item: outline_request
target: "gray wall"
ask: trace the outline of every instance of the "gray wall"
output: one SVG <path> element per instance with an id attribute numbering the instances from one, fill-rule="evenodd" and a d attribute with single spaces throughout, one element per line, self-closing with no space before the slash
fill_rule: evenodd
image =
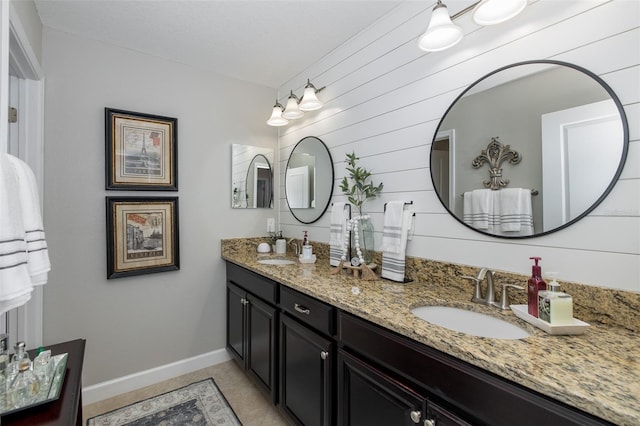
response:
<path id="1" fill-rule="evenodd" d="M 81 337 L 87 340 L 83 385 L 87 386 L 223 348 L 225 344 L 225 270 L 220 255 L 220 238 L 266 235 L 266 217 L 274 216 L 273 209 L 230 210 L 231 180 L 230 158 L 231 144 L 236 143 L 275 147 L 277 130 L 265 124 L 266 108 L 272 103 L 273 90 L 227 78 L 175 63 L 45 28 L 43 36 L 43 67 L 46 72 L 45 113 L 45 188 L 44 215 L 52 266 L 44 296 L 44 343 L 49 344 Z M 179 192 L 158 193 L 104 190 L 104 107 L 116 108 L 178 118 Z M 106 280 L 105 196 L 179 196 L 181 270 L 110 280 Z"/>

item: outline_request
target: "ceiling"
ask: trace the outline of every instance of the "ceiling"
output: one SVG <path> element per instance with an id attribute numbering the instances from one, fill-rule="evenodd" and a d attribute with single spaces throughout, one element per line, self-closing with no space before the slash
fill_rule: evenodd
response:
<path id="1" fill-rule="evenodd" d="M 245 1 L 241 0 L 35 0 L 35 4 L 44 26 L 138 51 L 276 89 L 310 66 L 398 5 L 402 0 L 298 0 L 294 1 L 278 0 Z"/>

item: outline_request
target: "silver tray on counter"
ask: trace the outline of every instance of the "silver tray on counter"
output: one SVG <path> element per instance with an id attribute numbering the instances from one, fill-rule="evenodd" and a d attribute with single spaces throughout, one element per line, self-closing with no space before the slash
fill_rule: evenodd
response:
<path id="1" fill-rule="evenodd" d="M 53 401 L 59 398 L 66 372 L 66 366 L 68 357 L 68 353 L 59 354 L 51 357 L 49 361 L 54 363 L 54 372 L 53 377 L 48 387 L 42 386 L 34 401 L 26 405 L 19 407 L 5 407 L 6 402 L 2 400 L 3 404 L 0 404 L 0 415 L 4 415 L 21 411 Z"/>

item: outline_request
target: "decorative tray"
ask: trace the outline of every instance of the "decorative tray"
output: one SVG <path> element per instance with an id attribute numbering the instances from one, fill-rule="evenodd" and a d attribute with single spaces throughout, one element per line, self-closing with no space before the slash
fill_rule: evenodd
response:
<path id="1" fill-rule="evenodd" d="M 571 324 L 554 325 L 540 319 L 529 314 L 527 305 L 523 304 L 524 305 L 510 305 L 510 307 L 516 316 L 537 327 L 552 335 L 576 335 L 583 334 L 590 325 L 587 323 L 574 318 Z"/>
<path id="2" fill-rule="evenodd" d="M 42 386 L 34 401 L 26 405 L 19 407 L 7 407 L 4 398 L 0 407 L 0 415 L 4 415 L 17 412 L 47 403 L 58 399 L 60 395 L 66 372 L 66 366 L 68 357 L 68 353 L 58 354 L 60 355 L 51 356 L 49 362 L 54 364 L 54 372 L 51 380 L 49 386 Z"/>

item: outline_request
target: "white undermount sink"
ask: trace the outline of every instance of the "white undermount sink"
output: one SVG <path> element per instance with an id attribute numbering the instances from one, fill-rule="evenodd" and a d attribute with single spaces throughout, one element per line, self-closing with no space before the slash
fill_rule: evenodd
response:
<path id="1" fill-rule="evenodd" d="M 476 336 L 500 339 L 524 339 L 530 335 L 527 331 L 509 322 L 484 314 L 459 308 L 443 306 L 425 306 L 411 309 L 412 314 L 413 314 L 427 322 L 447 328 L 451 330 Z"/>
<path id="2" fill-rule="evenodd" d="M 288 265 L 295 264 L 295 261 L 290 260 L 286 259 L 273 258 L 271 259 L 263 259 L 256 261 L 259 263 L 269 265 Z"/>

